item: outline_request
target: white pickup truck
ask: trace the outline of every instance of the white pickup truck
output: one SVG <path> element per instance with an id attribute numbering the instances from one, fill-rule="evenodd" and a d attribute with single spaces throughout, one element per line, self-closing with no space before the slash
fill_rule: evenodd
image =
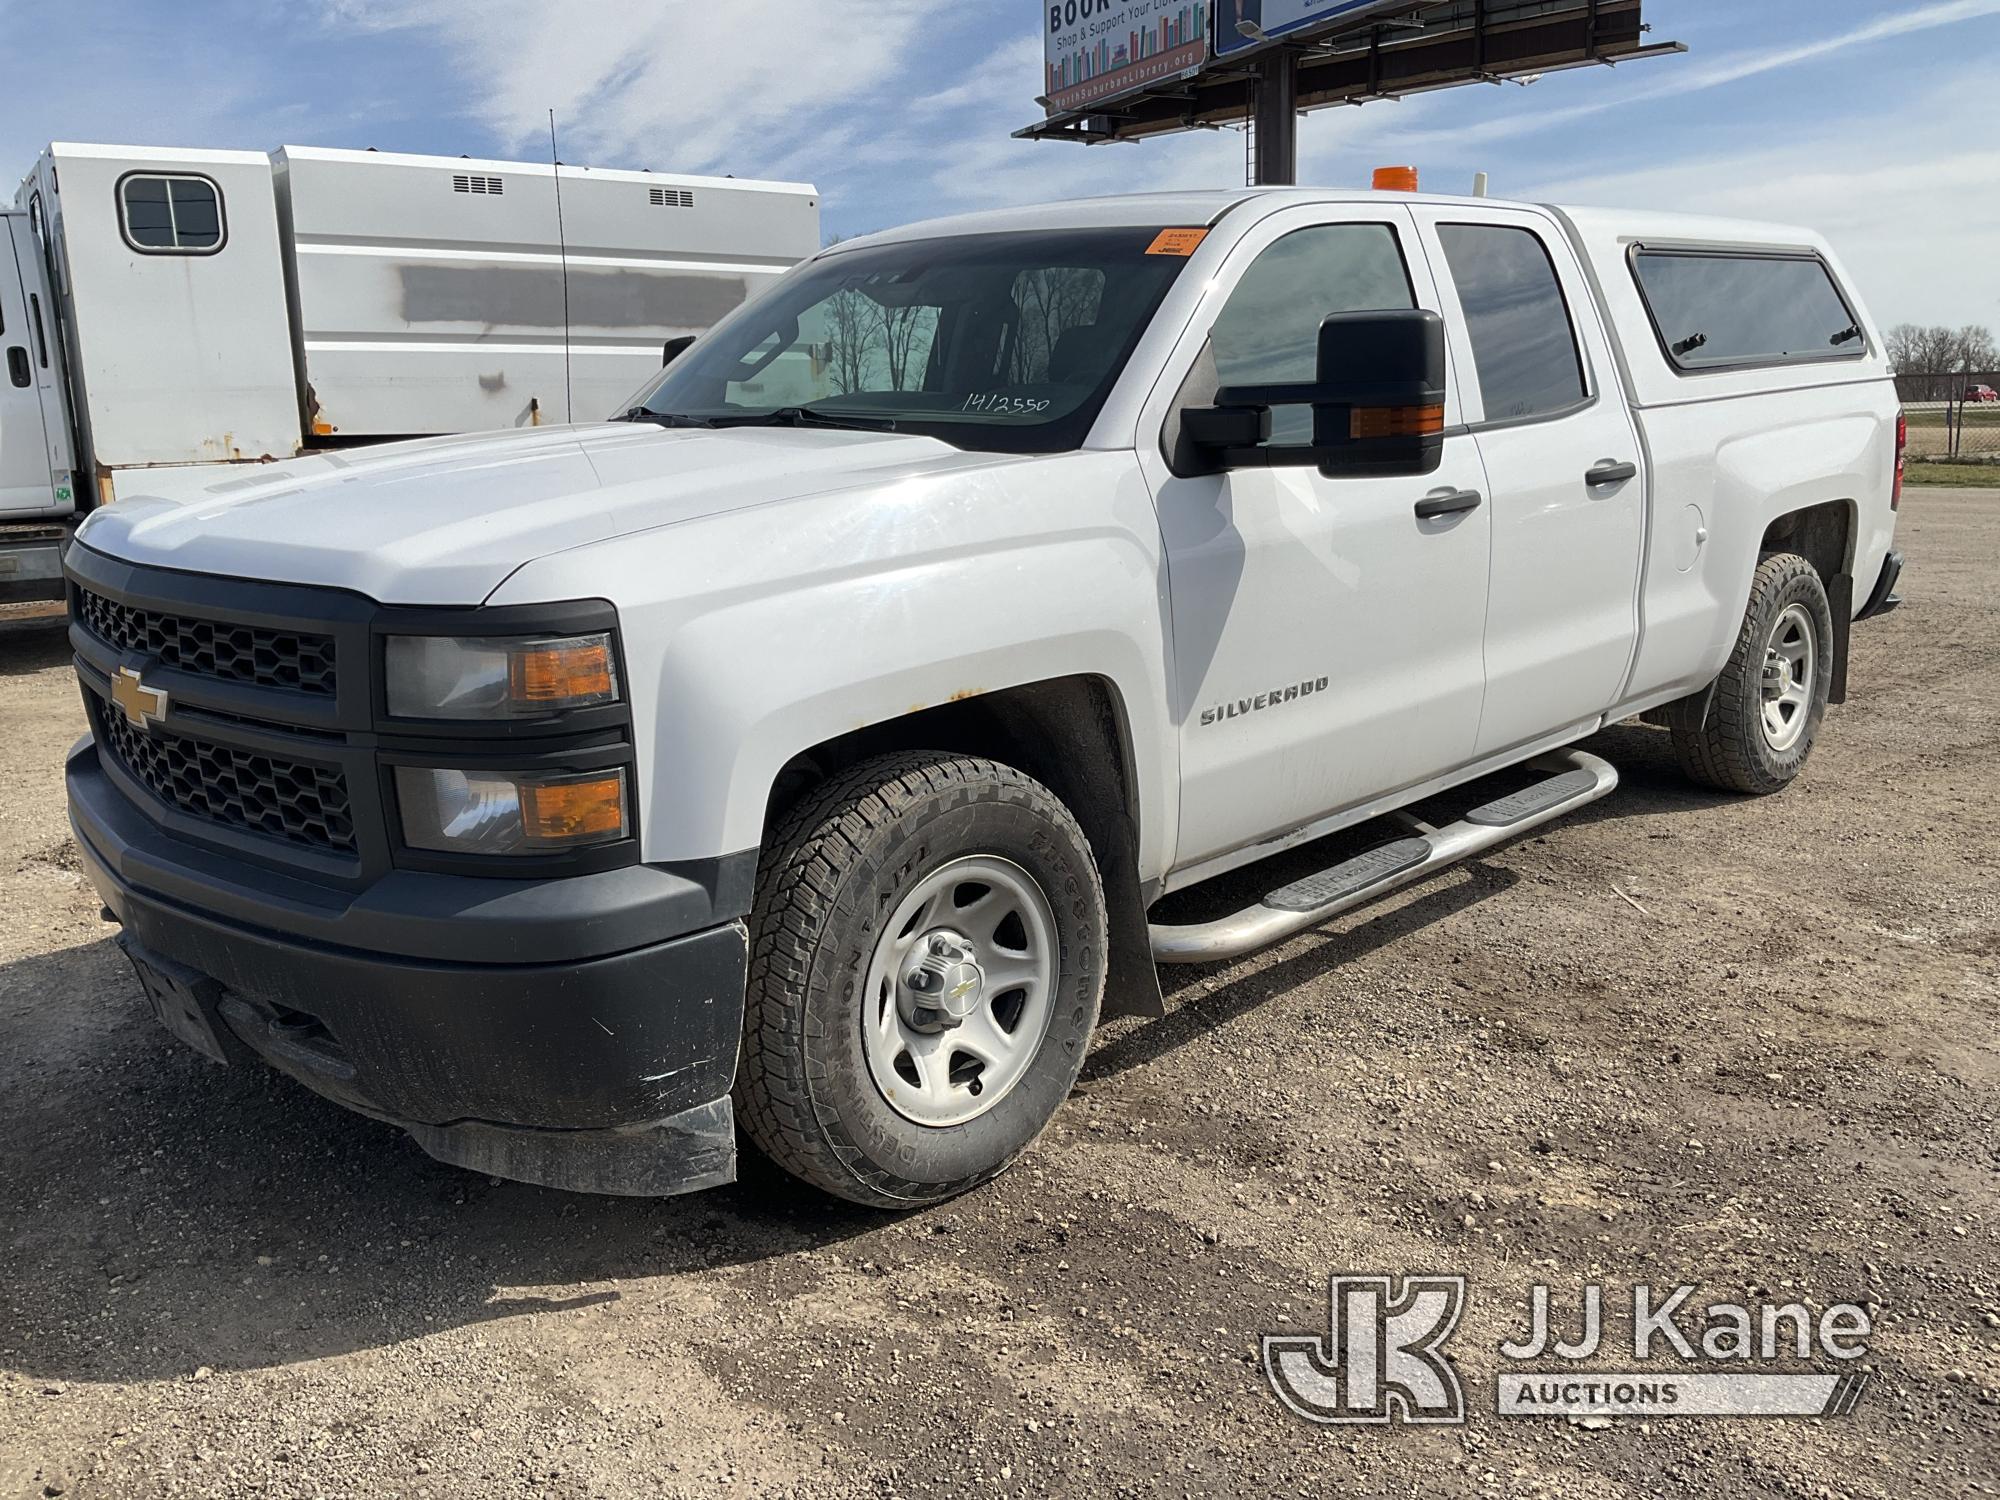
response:
<path id="1" fill-rule="evenodd" d="M 584 1191 L 666 1195 L 731 1179 L 737 1130 L 806 1182 L 871 1205 L 935 1202 L 989 1178 L 1029 1145 L 1071 1089 L 1100 1016 L 1158 1012 L 1157 962 L 1217 961 L 1275 941 L 1609 793 L 1616 771 L 1573 745 L 1613 720 L 1651 714 L 1705 785 L 1770 794 L 1795 777 L 1845 685 L 1850 623 L 1895 603 L 1900 418 L 1881 339 L 1827 246 L 1803 229 L 1394 194 L 1285 190 L 1135 197 L 961 218 L 840 244 L 800 267 L 670 360 L 622 422 L 419 443 L 283 463 L 176 501 L 127 498 L 90 516 L 66 559 L 76 661 L 92 726 L 66 770 L 79 850 L 162 1021 L 217 1062 L 261 1057 L 456 1164 Z M 1201 927 L 1151 921 L 1161 896 L 1375 818 L 1386 830 L 1367 852 Z M 1516 788 L 1437 828 L 1397 810 L 1512 767 Z M 784 397 L 763 377 L 789 354 Z"/>

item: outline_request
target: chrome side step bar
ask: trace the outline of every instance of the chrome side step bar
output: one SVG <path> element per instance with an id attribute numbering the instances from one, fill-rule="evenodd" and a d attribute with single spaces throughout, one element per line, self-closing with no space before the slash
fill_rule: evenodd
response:
<path id="1" fill-rule="evenodd" d="M 1213 922 L 1188 926 L 1151 925 L 1152 954 L 1158 963 L 1189 964 L 1228 961 L 1283 940 L 1430 875 L 1447 866 L 1486 851 L 1610 794 L 1619 785 L 1618 771 L 1606 761 L 1583 751 L 1569 750 L 1536 759 L 1531 766 L 1549 773 L 1544 781 L 1473 810 L 1458 822 L 1436 830 L 1404 818 L 1413 833 L 1271 893 L 1253 907 Z"/>

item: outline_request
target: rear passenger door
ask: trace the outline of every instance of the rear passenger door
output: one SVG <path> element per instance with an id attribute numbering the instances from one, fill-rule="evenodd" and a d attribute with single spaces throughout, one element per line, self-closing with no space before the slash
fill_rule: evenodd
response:
<path id="1" fill-rule="evenodd" d="M 1476 755 L 1496 754 L 1589 720 L 1619 700 L 1630 669 L 1638 633 L 1638 593 L 1646 518 L 1645 474 L 1634 424 L 1616 380 L 1612 353 L 1580 266 L 1555 223 L 1529 210 L 1437 207 L 1416 210 L 1422 236 L 1440 286 L 1466 413 L 1484 464 L 1491 516 L 1492 562 L 1485 634 L 1486 691 Z"/>

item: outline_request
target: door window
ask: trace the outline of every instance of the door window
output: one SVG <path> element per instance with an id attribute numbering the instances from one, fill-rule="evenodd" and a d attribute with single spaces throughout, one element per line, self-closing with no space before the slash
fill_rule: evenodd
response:
<path id="1" fill-rule="evenodd" d="M 1310 227 L 1290 233 L 1269 246 L 1244 274 L 1216 319 L 1209 339 L 1215 387 L 1307 383 L 1316 379 L 1320 323 L 1335 313 L 1411 309 L 1417 304 L 1396 231 L 1384 224 L 1342 224 Z M 1309 406 L 1282 406 L 1273 409 L 1272 446 L 1307 446 L 1312 442 L 1313 416 Z M 1197 365 L 1197 377 L 1205 379 L 1207 360 Z M 1212 388 L 1200 400 L 1212 399 Z"/>
<path id="2" fill-rule="evenodd" d="M 122 230 L 130 247 L 149 254 L 211 254 L 221 247 L 225 235 L 220 190 L 212 180 L 201 176 L 130 174 L 121 179 L 118 188 Z"/>
<path id="3" fill-rule="evenodd" d="M 1437 231 L 1456 285 L 1489 422 L 1514 422 L 1548 416 L 1574 408 L 1587 398 L 1583 368 L 1566 302 L 1549 251 L 1539 236 L 1525 228 L 1492 224 L 1442 224 Z"/>

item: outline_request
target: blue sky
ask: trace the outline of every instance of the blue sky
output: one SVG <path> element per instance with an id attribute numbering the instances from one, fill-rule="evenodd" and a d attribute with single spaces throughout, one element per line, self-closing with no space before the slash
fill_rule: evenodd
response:
<path id="1" fill-rule="evenodd" d="M 968 208 L 1066 195 L 1241 183 L 1243 142 L 1233 131 L 1108 148 L 1011 141 L 1041 89 L 1039 0 L 340 0 L 0 0 L 14 67 L 0 99 L 0 172 L 22 174 L 50 138 L 266 149 L 290 143 L 504 156 L 545 153 L 546 109 L 558 109 L 569 162 L 810 180 L 824 192 L 828 232 L 846 234 Z M 1880 321 L 2000 322 L 2000 0 L 1652 0 L 1655 35 L 1689 43 L 1689 57 L 1552 75 L 1530 88 L 1481 87 L 1311 116 L 1302 129 L 1302 181 L 1359 184 L 1377 163 L 1415 163 L 1432 188 L 1462 190 L 1476 170 L 1491 172 L 1496 195 L 1731 213 L 1808 223 L 1834 237 Z"/>

